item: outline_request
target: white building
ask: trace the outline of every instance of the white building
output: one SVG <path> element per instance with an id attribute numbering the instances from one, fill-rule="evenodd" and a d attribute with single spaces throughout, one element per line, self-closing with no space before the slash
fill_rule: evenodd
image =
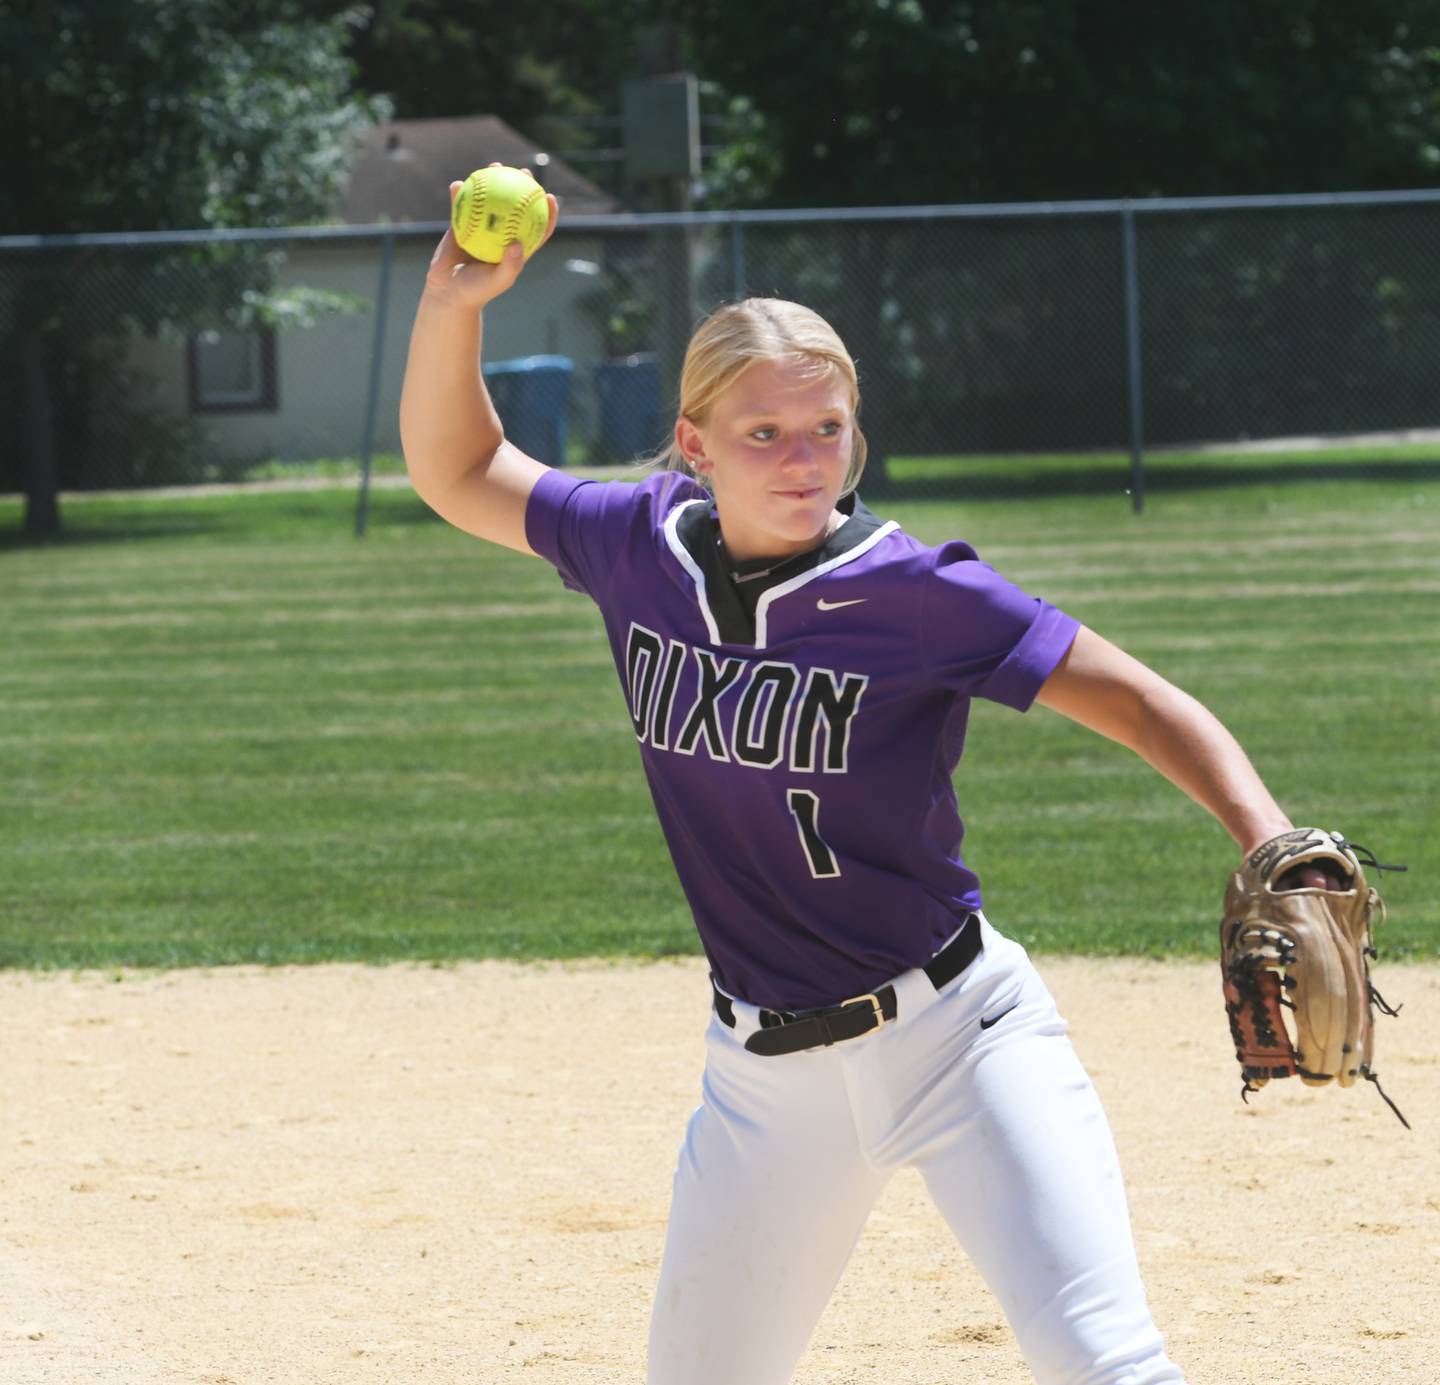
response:
<path id="1" fill-rule="evenodd" d="M 138 342 L 131 361 L 155 383 L 155 404 L 170 415 L 188 418 L 198 433 L 197 446 L 207 462 L 293 461 L 359 455 L 370 392 L 382 258 L 382 237 L 299 240 L 273 245 L 281 260 L 276 286 L 338 295 L 347 305 L 307 326 L 220 328 L 182 343 L 162 338 Z M 438 230 L 448 216 L 447 183 L 493 161 L 530 168 L 570 215 L 614 212 L 617 203 L 568 165 L 492 115 L 455 119 L 403 120 L 370 129 L 360 143 L 346 196 L 336 212 L 337 226 L 438 224 L 433 233 L 395 238 L 372 444 L 377 452 L 398 450 L 398 402 L 410 327 Z M 597 287 L 593 272 L 601 259 L 598 237 L 573 233 L 553 242 L 527 268 L 523 292 L 501 299 L 486 313 L 485 361 L 556 353 L 586 363 L 603 358 L 603 326 L 578 301 Z M 575 380 L 582 409 L 588 384 L 582 370 Z"/>

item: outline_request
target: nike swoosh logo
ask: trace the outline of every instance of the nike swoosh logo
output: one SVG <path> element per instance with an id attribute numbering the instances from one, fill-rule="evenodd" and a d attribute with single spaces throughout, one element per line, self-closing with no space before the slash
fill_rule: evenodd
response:
<path id="1" fill-rule="evenodd" d="M 982 1030 L 986 1030 L 996 1024 L 1018 1006 L 1018 1002 L 997 1015 L 987 1018 L 980 1019 L 980 1026 Z"/>
<path id="2" fill-rule="evenodd" d="M 817 609 L 821 611 L 833 610 L 864 603 L 869 598 L 862 598 L 840 601 L 831 601 L 821 598 L 816 603 Z"/>

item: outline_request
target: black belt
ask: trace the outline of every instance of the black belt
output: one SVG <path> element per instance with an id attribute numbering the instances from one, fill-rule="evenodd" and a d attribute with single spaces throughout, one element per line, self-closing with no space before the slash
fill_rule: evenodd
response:
<path id="1" fill-rule="evenodd" d="M 796 1011 L 759 1010 L 761 1027 L 745 1041 L 746 1050 L 765 1056 L 776 1056 L 857 1038 L 897 1018 L 898 1008 L 894 986 L 888 983 L 871 993 L 851 998 L 836 1005 Z M 983 950 L 978 916 L 971 914 L 956 937 L 922 968 L 937 991 L 965 970 Z M 728 1027 L 735 1028 L 734 1008 L 729 998 L 715 988 L 713 1001 L 719 1017 Z"/>

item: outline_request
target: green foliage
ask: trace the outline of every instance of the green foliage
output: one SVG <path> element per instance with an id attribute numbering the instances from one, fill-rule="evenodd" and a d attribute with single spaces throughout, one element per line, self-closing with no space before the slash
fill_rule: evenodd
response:
<path id="1" fill-rule="evenodd" d="M 664 8 L 686 26 L 692 67 L 732 97 L 748 99 L 763 118 L 767 137 L 752 159 L 747 191 L 768 187 L 770 205 L 853 205 L 1355 189 L 1432 184 L 1440 170 L 1440 11 L 1434 0 L 1361 0 L 1341 5 L 1312 0 L 1221 0 L 1178 6 L 1068 0 L 813 0 L 738 9 L 733 0 L 671 0 Z M 722 194 L 732 199 L 740 185 L 733 159 Z"/>
<path id="2" fill-rule="evenodd" d="M 20 0 L 0 0 L 0 155 L 8 174 L 0 188 L 0 235 L 301 224 L 326 216 L 345 177 L 347 142 L 363 125 L 385 113 L 382 102 L 352 94 L 353 66 L 345 51 L 364 13 L 352 8 L 324 20 L 302 19 L 287 0 L 255 0 L 242 6 L 226 0 L 49 0 L 44 6 Z"/>
<path id="3" fill-rule="evenodd" d="M 373 0 L 371 22 L 358 34 L 352 50 L 362 89 L 390 96 L 398 116 L 412 118 L 497 114 L 519 129 L 565 147 L 583 146 L 592 140 L 584 118 L 613 114 L 618 108 L 619 83 L 630 71 L 634 41 L 633 12 L 648 7 L 625 0 L 561 0 L 527 9 L 519 23 L 516 9 L 485 0 L 458 8 L 444 0 Z M 306 0 L 304 9 L 319 16 L 334 13 L 335 0 Z"/>
<path id="4" fill-rule="evenodd" d="M 311 327 L 327 317 L 364 312 L 370 306 L 369 301 L 356 294 L 301 285 L 289 285 L 265 291 L 253 287 L 242 292 L 238 305 L 229 315 L 229 322 L 240 329 L 256 325 L 275 329 L 295 329 Z M 277 257 L 275 269 L 284 261 Z"/>
<path id="5" fill-rule="evenodd" d="M 616 131 L 589 123 L 618 113 L 622 81 L 683 63 L 702 79 L 709 206 L 846 205 L 1375 188 L 1432 184 L 1440 170 L 1440 7 L 1435 0 L 1283 0 L 1138 7 L 1123 0 L 797 0 L 782 6 L 739 0 L 552 0 L 523 16 L 488 0 L 458 10 L 441 0 L 374 0 L 367 13 L 338 0 L 112 0 L 0 1 L 0 148 L 17 176 L 0 193 L 0 229 L 81 230 L 95 225 L 268 224 L 311 194 L 323 205 L 337 167 L 314 140 L 364 114 L 349 85 L 389 97 L 402 117 L 497 114 L 561 151 L 618 143 Z M 209 207 L 205 220 L 153 220 L 142 199 L 107 207 L 115 181 L 172 184 L 166 206 Z M 684 35 L 675 55 L 653 38 L 668 25 Z M 76 181 L 89 183 L 83 216 L 71 217 Z M 17 203 L 40 212 L 16 221 Z"/>
<path id="6" fill-rule="evenodd" d="M 8 174 L 0 185 L 0 235 L 283 226 L 322 220 L 333 214 L 356 132 L 388 111 L 385 101 L 352 93 L 353 64 L 345 52 L 365 13 L 353 8 L 310 19 L 291 0 L 105 0 L 54 0 L 46 5 L 0 0 L 0 158 Z M 61 248 L 0 264 L 0 389 L 9 414 L 49 410 L 56 459 L 7 457 L 0 480 L 53 498 L 54 486 L 175 479 L 186 448 L 184 425 L 147 406 L 145 388 L 123 364 L 119 344 L 132 336 L 177 335 L 220 326 L 293 325 L 354 306 L 340 298 L 299 289 L 272 292 L 282 255 L 262 245 L 212 244 L 120 259 Z M 23 340 L 40 356 L 45 388 L 20 397 L 15 359 Z"/>
<path id="7" fill-rule="evenodd" d="M 714 81 L 701 84 L 702 113 L 711 116 L 721 129 L 717 147 L 704 174 L 705 205 L 710 208 L 751 208 L 779 202 L 792 205 L 780 188 L 783 160 L 776 135 L 764 112 L 750 96 L 731 94 Z"/>
<path id="8" fill-rule="evenodd" d="M 347 10 L 328 23 L 288 21 L 282 5 L 273 21 L 264 23 L 265 5 L 249 8 L 257 27 L 247 32 L 205 34 L 212 67 L 196 107 L 206 194 L 201 210 L 204 225 L 249 227 L 298 224 L 331 218 L 349 170 L 351 140 L 361 128 L 389 112 L 385 101 L 350 94 L 353 66 L 345 51 L 352 30 L 361 26 L 363 10 Z"/>

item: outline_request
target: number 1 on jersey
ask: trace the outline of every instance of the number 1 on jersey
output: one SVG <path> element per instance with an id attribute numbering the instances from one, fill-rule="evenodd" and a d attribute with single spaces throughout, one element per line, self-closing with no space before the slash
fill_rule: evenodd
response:
<path id="1" fill-rule="evenodd" d="M 840 876 L 839 867 L 831 851 L 819 834 L 818 827 L 819 797 L 812 790 L 792 789 L 787 792 L 787 803 L 796 825 L 812 876 L 816 878 L 831 878 Z"/>

